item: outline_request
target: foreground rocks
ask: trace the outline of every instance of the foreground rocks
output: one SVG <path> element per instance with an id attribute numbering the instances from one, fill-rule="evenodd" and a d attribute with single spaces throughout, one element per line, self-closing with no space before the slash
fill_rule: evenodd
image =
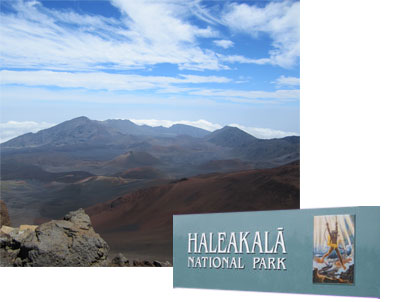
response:
<path id="1" fill-rule="evenodd" d="M 31 226 L 23 225 L 18 228 L 12 228 L 4 226 L 0 229 L 0 266 L 105 266 L 109 263 L 107 259 L 109 250 L 108 244 L 96 233 L 92 227 L 89 216 L 85 214 L 84 210 L 80 209 L 66 215 L 63 220 L 53 220 L 38 226 Z"/>
<path id="2" fill-rule="evenodd" d="M 0 200 L 0 229 L 3 225 L 8 226 L 12 225 L 11 224 L 11 223 L 8 212 L 7 208 L 3 200 Z"/>
<path id="3" fill-rule="evenodd" d="M 113 258 L 110 264 L 110 266 L 117 267 L 126 267 L 130 266 L 129 260 L 122 254 L 120 252 L 118 255 Z"/>
<path id="4" fill-rule="evenodd" d="M 111 261 L 108 259 L 109 251 L 109 246 L 93 229 L 89 216 L 85 213 L 83 209 L 68 213 L 62 220 L 55 220 L 39 225 L 21 225 L 17 229 L 4 224 L 0 227 L 0 266 L 51 266 L 80 267 L 98 266 L 129 267 L 137 266 L 142 267 L 161 267 L 172 266 L 169 262 L 129 260 L 121 254 L 116 255 Z M 2 222 L 7 222 L 7 220 L 2 218 Z"/>
<path id="5" fill-rule="evenodd" d="M 109 266 L 116 267 L 170 267 L 172 266 L 170 262 L 161 262 L 156 260 L 152 261 L 145 260 L 145 261 L 138 260 L 134 260 L 130 261 L 121 253 L 119 253 L 119 254 L 115 256 L 109 264 Z"/>
<path id="6" fill-rule="evenodd" d="M 156 260 L 152 261 L 145 261 L 133 260 L 131 264 L 131 266 L 140 267 L 171 267 L 172 265 L 171 263 L 167 261 L 165 262 L 161 262 Z"/>

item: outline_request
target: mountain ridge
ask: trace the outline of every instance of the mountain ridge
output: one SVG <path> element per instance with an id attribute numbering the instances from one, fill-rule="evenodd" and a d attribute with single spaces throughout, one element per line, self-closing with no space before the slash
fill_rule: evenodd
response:
<path id="1" fill-rule="evenodd" d="M 49 128 L 41 130 L 36 133 L 29 133 L 19 136 L 1 144 L 2 147 L 15 148 L 19 148 L 51 146 L 59 146 L 85 144 L 89 144 L 98 145 L 102 144 L 106 145 L 110 142 L 116 143 L 120 143 L 126 139 L 126 136 L 111 128 L 105 126 L 98 121 L 91 120 L 84 116 L 82 116 L 61 123 Z"/>
<path id="2" fill-rule="evenodd" d="M 168 127 L 158 126 L 138 125 L 127 119 L 109 119 L 102 121 L 92 120 L 85 116 L 81 116 L 63 122 L 49 128 L 43 129 L 35 133 L 29 132 L 16 137 L 0 144 L 4 148 L 32 148 L 41 147 L 49 145 L 54 146 L 75 145 L 84 143 L 91 144 L 121 143 L 123 141 L 129 141 L 133 142 L 138 137 L 164 137 L 189 136 L 195 138 L 203 138 L 218 145 L 226 147 L 233 147 L 242 145 L 260 139 L 236 127 L 229 126 L 225 126 L 212 132 L 201 128 L 179 123 Z"/>
<path id="3" fill-rule="evenodd" d="M 112 175 L 128 169 L 149 166 L 159 168 L 160 172 L 175 178 L 192 176 L 203 171 L 225 172 L 245 168 L 269 168 L 285 164 L 299 159 L 299 137 L 288 137 L 277 139 L 259 139 L 236 127 L 226 126 L 221 129 L 211 132 L 187 125 L 176 124 L 168 128 L 162 127 L 139 126 L 128 120 L 115 120 L 97 121 L 84 117 L 79 117 L 46 129 L 42 130 L 35 134 L 25 134 L 2 144 L 0 150 L 3 161 L 12 160 L 21 162 L 39 167 L 49 172 L 85 171 L 97 175 Z M 19 166 L 19 173 L 24 174 L 23 167 Z M 153 132 L 157 133 L 151 136 L 145 134 Z M 145 135 L 134 135 L 140 131 Z"/>

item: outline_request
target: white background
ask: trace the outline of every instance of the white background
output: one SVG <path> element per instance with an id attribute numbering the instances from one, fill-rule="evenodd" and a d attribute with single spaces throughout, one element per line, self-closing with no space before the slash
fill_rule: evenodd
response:
<path id="1" fill-rule="evenodd" d="M 396 66 L 395 60 L 396 48 L 396 1 L 308 0 L 302 0 L 301 7 L 301 208 L 333 207 L 371 205 L 381 205 L 381 300 L 392 301 L 396 296 L 393 291 L 396 250 L 395 246 L 396 158 L 395 138 Z M 149 268 L 64 268 L 60 269 L 0 268 L 0 300 L 54 301 L 148 301 L 152 300 L 179 301 L 305 301 L 375 301 L 361 298 L 207 290 L 172 289 L 172 268 L 153 269 Z"/>

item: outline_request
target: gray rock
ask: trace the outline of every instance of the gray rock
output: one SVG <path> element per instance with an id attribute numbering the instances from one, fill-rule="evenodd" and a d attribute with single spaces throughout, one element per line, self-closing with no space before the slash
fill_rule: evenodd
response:
<path id="1" fill-rule="evenodd" d="M 171 267 L 172 265 L 171 263 L 167 261 L 165 262 L 161 262 L 156 260 L 152 261 L 146 260 L 132 260 L 132 265 L 130 266 L 139 267 Z"/>
<path id="2" fill-rule="evenodd" d="M 89 217 L 85 212 L 84 210 L 80 208 L 79 210 L 75 211 L 73 211 L 65 215 L 64 220 L 69 221 L 75 224 L 80 228 L 84 230 L 90 230 L 88 229 L 92 228 L 91 221 Z"/>
<path id="3" fill-rule="evenodd" d="M 121 253 L 120 253 L 114 257 L 111 262 L 111 266 L 120 267 L 129 267 L 130 265 L 129 260 Z"/>
<path id="4" fill-rule="evenodd" d="M 146 260 L 144 261 L 143 262 L 143 266 L 152 267 L 155 265 L 150 261 Z"/>
<path id="5" fill-rule="evenodd" d="M 163 266 L 166 267 L 172 267 L 172 263 L 169 262 L 169 261 L 165 261 L 167 262 L 163 263 Z"/>
<path id="6" fill-rule="evenodd" d="M 5 249 L 0 249 L 0 267 L 6 267 L 13 266 L 13 258 L 8 253 Z"/>
<path id="7" fill-rule="evenodd" d="M 0 249 L 14 251 L 7 254 L 12 256 L 12 262 L 14 266 L 100 266 L 107 265 L 107 258 L 109 250 L 109 246 L 92 228 L 89 216 L 85 214 L 84 210 L 80 209 L 66 215 L 63 220 L 53 220 L 39 226 L 34 230 L 27 230 L 20 232 L 11 232 L 6 238 L 5 234 L 0 235 Z"/>

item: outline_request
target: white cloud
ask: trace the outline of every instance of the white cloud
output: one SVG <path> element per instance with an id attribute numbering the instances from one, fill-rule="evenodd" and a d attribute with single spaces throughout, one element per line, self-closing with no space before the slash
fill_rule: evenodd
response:
<path id="1" fill-rule="evenodd" d="M 211 10 L 201 6 L 199 1 L 188 2 L 180 0 L 159 1 L 129 0 L 112 0 L 111 3 L 123 13 L 120 19 L 109 18 L 97 15 L 80 14 L 73 11 L 48 9 L 36 1 L 20 1 L 8 2 L 15 8 L 15 13 L 1 12 L 0 34 L 2 38 L 2 50 L 0 56 L 4 68 L 36 68 L 56 70 L 94 70 L 110 68 L 121 70 L 125 69 L 142 68 L 161 63 L 176 64 L 180 69 L 199 70 L 213 70 L 230 69 L 225 63 L 273 64 L 285 67 L 293 66 L 299 54 L 299 3 L 289 1 L 268 3 L 263 9 L 252 5 L 235 3 L 227 4 L 224 12 L 217 9 Z M 227 58 L 209 49 L 200 47 L 198 38 L 218 38 L 220 35 L 214 27 L 220 24 L 227 26 L 234 31 L 255 36 L 265 33 L 273 39 L 273 48 L 268 58 L 254 59 L 237 56 Z M 225 48 L 233 46 L 232 40 L 214 40 L 215 45 Z M 209 26 L 197 26 L 190 21 L 192 15 L 204 20 Z"/>
<path id="2" fill-rule="evenodd" d="M 232 41 L 228 40 L 215 40 L 212 42 L 216 45 L 225 49 L 229 48 L 234 46 L 234 43 Z"/>
<path id="3" fill-rule="evenodd" d="M 231 98 L 247 99 L 247 101 L 277 100 L 278 101 L 298 101 L 299 99 L 300 91 L 297 89 L 283 90 L 269 91 L 265 91 L 257 90 L 259 91 L 245 90 L 237 90 L 211 89 L 203 89 L 199 90 L 191 91 L 190 94 L 195 95 L 227 98 L 231 101 Z"/>
<path id="4" fill-rule="evenodd" d="M 216 70 L 225 68 L 219 61 L 214 52 L 202 49 L 198 46 L 197 38 L 204 37 L 217 37 L 217 32 L 210 27 L 198 27 L 188 22 L 187 6 L 177 1 L 137 1 L 115 0 L 111 3 L 122 11 L 124 16 L 119 20 L 98 16 L 86 15 L 65 11 L 59 11 L 48 9 L 38 3 L 18 1 L 12 3 L 17 13 L 1 13 L 1 23 L 0 34 L 2 38 L 2 48 L 1 57 L 4 67 L 21 68 L 67 69 L 82 70 L 105 68 L 127 69 L 162 63 L 176 64 L 183 68 Z"/>
<path id="5" fill-rule="evenodd" d="M 219 105 L 218 100 L 223 103 L 250 104 L 271 104 L 285 102 L 299 102 L 299 90 L 279 90 L 271 92 L 261 91 L 228 90 L 222 89 L 205 89 L 186 87 L 188 88 L 171 86 L 158 89 L 156 93 L 142 93 L 130 91 L 104 90 L 89 90 L 76 88 L 67 90 L 51 89 L 35 87 L 11 86 L 6 86 L 1 89 L 1 98 L 4 103 L 12 103 L 22 101 L 37 102 L 66 102 L 89 103 L 95 104 L 98 103 L 114 105 L 115 104 L 133 104 L 156 105 L 166 105 L 185 106 L 186 102 L 190 106 L 209 106 L 212 108 Z"/>
<path id="6" fill-rule="evenodd" d="M 190 3 L 190 9 L 192 14 L 196 17 L 207 23 L 212 25 L 216 25 L 221 24 L 221 20 L 217 17 L 215 17 L 212 11 L 203 6 L 200 0 L 195 0 L 193 1 L 187 2 L 185 3 Z"/>
<path id="7" fill-rule="evenodd" d="M 212 99 L 206 97 L 179 95 L 168 96 L 168 95 L 148 93 L 116 91 L 101 90 L 69 89 L 65 92 L 64 90 L 33 87 L 13 86 L 2 87 L 0 95 L 1 101 L 5 104 L 12 104 L 20 101 L 22 105 L 26 102 L 33 104 L 40 104 L 41 108 L 36 110 L 45 110 L 45 104 L 64 103 L 71 104 L 77 114 L 82 103 L 90 104 L 94 106 L 97 104 L 102 104 L 112 108 L 113 105 L 120 104 L 126 105 L 129 104 L 138 104 L 146 106 L 151 106 L 152 111 L 157 106 L 185 106 L 187 101 L 190 106 L 208 106 L 211 108 L 217 106 L 216 102 Z M 3 117 L 6 116 L 4 111 Z"/>
<path id="8" fill-rule="evenodd" d="M 276 79 L 274 83 L 278 85 L 279 86 L 299 86 L 300 84 L 300 79 L 296 77 L 285 77 L 283 75 Z"/>
<path id="9" fill-rule="evenodd" d="M 273 91 L 255 90 L 217 89 L 204 89 L 194 86 L 194 84 L 210 83 L 227 83 L 232 81 L 229 78 L 216 76 L 199 76 L 195 75 L 181 74 L 177 77 L 151 76 L 147 76 L 124 74 L 114 74 L 102 72 L 67 72 L 47 71 L 43 70 L 39 71 L 23 71 L 1 70 L 0 75 L 2 85 L 13 84 L 28 86 L 44 86 L 66 88 L 80 88 L 92 90 L 115 91 L 133 91 L 151 89 L 155 89 L 158 93 L 175 94 L 183 93 L 185 95 L 215 98 L 221 98 L 224 100 L 234 102 L 245 102 L 256 103 L 274 101 L 299 101 L 300 89 L 281 89 Z M 297 85 L 299 79 L 295 78 L 282 76 L 275 82 L 280 86 L 292 86 Z M 12 90 L 15 97 L 15 91 L 10 88 L 2 90 L 3 97 L 9 96 L 7 93 Z M 70 91 L 65 98 L 72 98 L 74 94 Z M 39 98 L 44 98 L 47 93 L 42 93 Z M 106 95 L 100 96 L 96 95 L 95 98 L 99 97 L 105 99 Z M 114 100 L 114 96 L 109 95 L 108 98 Z M 58 95 L 55 99 L 60 99 L 62 95 Z M 185 85 L 181 87 L 177 85 Z"/>
<path id="10" fill-rule="evenodd" d="M 44 122 L 24 121 L 18 122 L 20 121 L 9 121 L 4 123 L 0 123 L 0 142 L 4 142 L 9 140 L 20 135 L 30 132 L 36 132 L 40 130 L 54 126 L 55 125 L 50 123 Z"/>
<path id="11" fill-rule="evenodd" d="M 230 126 L 232 126 L 237 127 L 246 132 L 258 138 L 264 139 L 279 138 L 285 137 L 288 136 L 298 136 L 299 134 L 295 132 L 291 132 L 266 128 L 253 127 L 249 127 L 237 124 L 230 124 Z"/>
<path id="12" fill-rule="evenodd" d="M 257 37 L 261 34 L 268 34 L 273 40 L 272 45 L 274 49 L 270 51 L 269 63 L 287 68 L 292 67 L 296 62 L 299 56 L 299 2 L 290 1 L 286 1 L 280 2 L 271 2 L 264 7 L 258 7 L 253 5 L 232 3 L 228 5 L 228 11 L 222 17 L 222 22 L 236 32 L 242 32 Z"/>
<path id="13" fill-rule="evenodd" d="M 74 72 L 76 73 L 66 72 L 48 71 L 44 70 L 38 71 L 20 71 L 2 70 L 0 72 L 1 84 L 17 84 L 31 86 L 53 86 L 65 88 L 81 88 L 103 90 L 136 90 L 147 89 L 172 88 L 172 85 L 181 84 L 219 83 L 226 83 L 232 81 L 226 77 L 211 76 L 202 76 L 182 74 L 178 77 L 151 76 L 147 76 L 124 74 L 116 74 L 101 72 Z"/>
<path id="14" fill-rule="evenodd" d="M 204 129 L 209 131 L 213 131 L 222 128 L 222 126 L 218 124 L 207 121 L 202 119 L 195 121 L 182 120 L 174 121 L 167 120 L 147 119 L 131 119 L 129 120 L 139 125 L 146 125 L 154 127 L 155 126 L 171 127 L 172 125 L 179 124 L 183 124 L 192 126 Z"/>
<path id="15" fill-rule="evenodd" d="M 267 64 L 271 63 L 271 59 L 267 58 L 255 59 L 247 58 L 243 56 L 239 55 L 228 55 L 230 56 L 219 55 L 219 57 L 223 62 L 236 63 L 254 64 L 261 65 Z"/>

